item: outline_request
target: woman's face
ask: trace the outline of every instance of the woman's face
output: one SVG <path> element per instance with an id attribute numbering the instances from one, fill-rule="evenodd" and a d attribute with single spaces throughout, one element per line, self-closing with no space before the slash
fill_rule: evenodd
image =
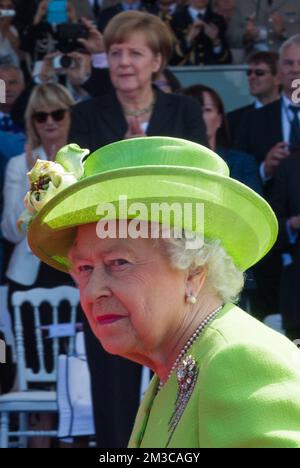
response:
<path id="1" fill-rule="evenodd" d="M 222 117 L 218 110 L 216 105 L 209 92 L 203 92 L 203 105 L 202 109 L 203 117 L 206 127 L 207 137 L 210 138 L 215 137 L 218 129 L 222 126 Z"/>
<path id="2" fill-rule="evenodd" d="M 53 105 L 46 108 L 43 107 L 41 108 L 33 114 L 33 123 L 40 138 L 42 145 L 48 144 L 52 142 L 54 143 L 58 141 L 59 142 L 65 138 L 66 141 L 69 133 L 70 125 L 70 113 L 68 109 L 63 113 L 58 114 L 58 118 L 57 119 L 55 111 L 63 110 L 63 106 L 58 106 Z M 44 119 L 42 122 L 34 118 L 34 114 L 41 114 L 39 113 L 48 114 L 46 120 L 45 119 L 46 115 L 45 114 Z M 54 112 L 53 116 L 50 114 Z"/>
<path id="3" fill-rule="evenodd" d="M 15 10 L 15 8 L 14 3 L 10 0 L 0 0 L 0 10 Z M 1 17 L 0 20 L 0 29 L 11 24 L 13 18 L 11 17 Z"/>
<path id="4" fill-rule="evenodd" d="M 76 240 L 70 252 L 70 258 L 72 265 L 71 273 L 80 290 L 82 306 L 93 332 L 107 351 L 113 354 L 117 354 L 139 362 L 143 362 L 143 357 L 152 355 L 164 349 L 165 345 L 172 343 L 178 330 L 182 330 L 183 314 L 185 294 L 185 272 L 171 267 L 168 259 L 162 253 L 161 249 L 154 240 L 142 238 L 134 239 L 99 239 L 96 234 L 96 224 L 90 224 L 79 227 Z"/>
<path id="5" fill-rule="evenodd" d="M 121 43 L 112 44 L 109 49 L 108 54 L 108 61 L 111 79 L 114 86 L 119 92 L 127 93 L 134 92 L 145 89 L 151 86 L 152 75 L 160 69 L 161 63 L 161 54 L 155 55 L 148 45 L 144 33 L 140 31 L 136 31 L 131 34 L 127 40 Z"/>

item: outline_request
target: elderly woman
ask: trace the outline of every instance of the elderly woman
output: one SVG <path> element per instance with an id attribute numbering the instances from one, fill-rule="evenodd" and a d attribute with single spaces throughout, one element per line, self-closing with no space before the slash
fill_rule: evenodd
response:
<path id="1" fill-rule="evenodd" d="M 31 248 L 43 261 L 62 271 L 70 272 L 79 286 L 82 306 L 93 332 L 107 351 L 150 367 L 155 373 L 139 410 L 129 447 L 300 447 L 300 389 L 299 350 L 289 340 L 258 322 L 233 304 L 243 285 L 243 271 L 259 260 L 273 246 L 277 233 L 277 221 L 268 204 L 251 189 L 229 177 L 227 164 L 213 152 L 199 145 L 179 139 L 165 138 L 139 138 L 113 144 L 96 151 L 82 164 L 79 148 L 66 148 L 56 156 L 60 172 L 65 166 L 65 178 L 73 173 L 78 180 L 58 193 L 42 207 L 36 204 L 41 194 L 37 191 L 29 192 L 26 199 L 36 211 L 30 224 L 28 237 Z M 36 183 L 48 174 L 37 169 L 31 175 L 31 182 Z M 76 167 L 71 167 L 73 149 L 78 154 Z"/>
<path id="2" fill-rule="evenodd" d="M 166 25 L 157 17 L 149 13 L 137 11 L 128 11 L 116 15 L 109 23 L 105 29 L 103 38 L 113 90 L 106 95 L 76 106 L 73 113 L 70 140 L 88 148 L 93 151 L 104 145 L 127 138 L 146 135 L 151 136 L 157 135 L 178 137 L 201 143 L 206 143 L 205 131 L 199 104 L 189 97 L 163 93 L 153 84 L 167 64 L 172 52 L 172 37 Z M 83 40 L 84 45 L 91 50 L 92 44 L 100 43 L 99 34 L 93 27 L 89 26 L 90 44 L 88 40 Z M 99 52 L 103 51 L 100 46 Z"/>
<path id="3" fill-rule="evenodd" d="M 72 123 L 69 141 L 74 142 L 93 151 L 109 143 L 138 136 L 166 136 L 183 138 L 200 143 L 206 144 L 207 140 L 200 105 L 192 98 L 163 92 L 153 84 L 167 64 L 172 50 L 172 39 L 166 25 L 157 17 L 148 13 L 139 11 L 128 11 L 116 15 L 106 27 L 103 38 L 113 90 L 105 95 L 75 106 L 72 116 Z M 87 329 L 86 340 L 88 361 L 91 369 L 93 401 L 98 445 L 105 447 L 118 447 L 127 445 L 140 397 L 140 376 L 141 368 L 136 364 L 120 358 L 108 356 Z M 83 40 L 85 45 L 91 47 L 90 42 L 94 44 L 101 43 L 98 32 L 90 25 L 89 30 L 90 41 Z M 107 401 L 107 408 L 104 412 L 99 394 Z M 96 367 L 96 362 L 101 362 L 101 369 Z M 104 376 L 109 374 L 110 378 L 103 382 Z M 121 384 L 123 391 L 119 392 Z"/>

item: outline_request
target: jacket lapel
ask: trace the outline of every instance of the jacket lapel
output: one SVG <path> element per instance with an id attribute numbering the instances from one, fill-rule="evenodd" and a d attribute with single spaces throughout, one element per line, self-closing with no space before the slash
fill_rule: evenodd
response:
<path id="1" fill-rule="evenodd" d="M 283 141 L 284 139 L 284 135 L 282 125 L 281 104 L 281 99 L 280 99 L 274 103 L 274 107 L 273 107 L 269 109 L 270 113 L 269 122 L 274 122 L 274 125 L 269 127 L 272 127 L 274 139 L 277 141 Z M 279 135 L 281 137 L 278 139 Z"/>
<path id="2" fill-rule="evenodd" d="M 112 92 L 98 99 L 99 101 L 100 111 L 98 115 L 98 123 L 97 127 L 103 130 L 103 123 L 106 123 L 105 127 L 108 129 L 115 141 L 123 139 L 127 129 L 127 124 L 120 104 L 114 91 Z"/>
<path id="3" fill-rule="evenodd" d="M 170 98 L 168 94 L 156 89 L 157 97 L 156 101 L 150 121 L 148 127 L 147 131 L 147 135 L 150 136 L 162 135 L 165 128 L 169 129 L 170 127 L 169 123 L 172 118 L 174 119 L 174 101 Z"/>
<path id="4" fill-rule="evenodd" d="M 137 448 L 140 446 L 148 421 L 149 416 L 153 403 L 159 382 L 157 376 L 154 376 L 152 379 L 141 403 L 136 417 L 134 427 L 129 442 L 129 448 Z"/>

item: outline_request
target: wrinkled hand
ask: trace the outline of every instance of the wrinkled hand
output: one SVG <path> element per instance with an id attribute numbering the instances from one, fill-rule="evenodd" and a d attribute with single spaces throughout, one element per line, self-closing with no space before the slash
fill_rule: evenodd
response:
<path id="1" fill-rule="evenodd" d="M 83 45 L 90 54 L 97 54 L 105 52 L 104 48 L 103 37 L 99 30 L 93 25 L 93 23 L 85 18 L 80 19 L 82 23 L 88 30 L 89 35 L 87 39 L 85 39 L 81 38 L 77 40 Z"/>
<path id="2" fill-rule="evenodd" d="M 85 54 L 78 52 L 73 52 L 68 54 L 73 60 L 74 66 L 64 70 L 72 86 L 79 86 L 83 84 L 91 74 L 91 59 L 90 55 Z"/>
<path id="3" fill-rule="evenodd" d="M 284 17 L 281 15 L 277 12 L 276 12 L 272 14 L 270 18 L 273 24 L 273 27 L 275 32 L 278 36 L 282 36 L 285 30 Z"/>
<path id="4" fill-rule="evenodd" d="M 284 142 L 279 142 L 281 143 L 276 144 L 268 153 L 265 159 L 264 164 L 265 172 L 266 176 L 271 177 L 274 175 L 276 169 L 279 165 L 282 160 L 286 158 L 290 155 L 290 152 L 288 148 L 288 144 Z"/>
<path id="5" fill-rule="evenodd" d="M 47 13 L 49 0 L 42 0 L 39 4 L 35 15 L 34 17 L 33 24 L 36 25 L 40 23 L 43 18 L 46 14 Z"/>
<path id="6" fill-rule="evenodd" d="M 131 116 L 127 118 L 128 124 L 128 129 L 124 137 L 124 139 L 128 139 L 133 138 L 145 136 L 145 134 L 141 127 L 137 116 Z"/>

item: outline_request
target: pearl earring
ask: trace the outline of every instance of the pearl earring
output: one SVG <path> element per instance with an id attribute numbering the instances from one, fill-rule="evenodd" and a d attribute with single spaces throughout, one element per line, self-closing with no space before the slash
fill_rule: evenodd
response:
<path id="1" fill-rule="evenodd" d="M 189 294 L 187 295 L 186 296 L 186 302 L 188 302 L 188 303 L 193 305 L 196 304 L 196 298 L 193 294 Z"/>

